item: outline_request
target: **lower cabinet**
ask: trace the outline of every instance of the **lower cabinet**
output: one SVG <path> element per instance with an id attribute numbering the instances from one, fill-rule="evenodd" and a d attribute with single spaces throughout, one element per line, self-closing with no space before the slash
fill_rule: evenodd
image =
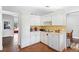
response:
<path id="1" fill-rule="evenodd" d="M 57 34 L 53 33 L 49 33 L 48 40 L 48 45 L 52 48 L 57 50 L 58 48 L 58 42 L 59 38 Z"/>
<path id="2" fill-rule="evenodd" d="M 48 45 L 48 32 L 41 32 L 41 37 L 40 35 L 41 41 L 41 42 L 47 45 Z"/>
<path id="3" fill-rule="evenodd" d="M 49 33 L 48 40 L 48 46 L 58 51 L 63 51 L 64 49 L 65 47 L 66 49 L 66 33 Z"/>
<path id="4" fill-rule="evenodd" d="M 44 32 L 41 31 L 40 34 L 41 42 L 44 43 Z"/>
<path id="5" fill-rule="evenodd" d="M 64 48 L 66 48 L 66 33 L 59 33 L 47 32 L 44 33 L 43 31 L 41 34 L 41 42 L 42 42 L 47 45 L 53 49 L 57 50 L 58 51 L 63 51 Z"/>
<path id="6" fill-rule="evenodd" d="M 31 39 L 31 44 L 34 44 L 40 42 L 40 31 L 33 31 L 35 32 L 31 32 L 30 39 L 31 37 L 30 41 Z"/>
<path id="7" fill-rule="evenodd" d="M 45 32 L 44 35 L 44 42 L 47 46 L 48 44 L 48 32 Z"/>
<path id="8" fill-rule="evenodd" d="M 37 43 L 41 41 L 43 43 L 47 45 L 53 49 L 57 50 L 58 51 L 63 51 L 64 48 L 66 48 L 66 33 L 59 33 L 49 32 L 37 31 L 33 31 L 35 32 L 31 32 L 31 38 L 30 36 L 31 40 L 31 44 L 33 44 Z M 41 39 L 41 40 L 40 41 L 40 39 Z"/>

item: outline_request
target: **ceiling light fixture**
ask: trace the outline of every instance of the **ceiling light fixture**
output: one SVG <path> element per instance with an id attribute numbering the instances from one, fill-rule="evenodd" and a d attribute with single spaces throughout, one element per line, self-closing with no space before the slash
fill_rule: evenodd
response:
<path id="1" fill-rule="evenodd" d="M 47 8 L 56 9 L 60 9 L 64 7 L 65 6 L 44 6 Z"/>

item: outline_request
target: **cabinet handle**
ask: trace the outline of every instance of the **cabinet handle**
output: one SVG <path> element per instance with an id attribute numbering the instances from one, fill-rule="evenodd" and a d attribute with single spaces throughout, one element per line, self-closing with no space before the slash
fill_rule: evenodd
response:
<path id="1" fill-rule="evenodd" d="M 46 34 L 47 36 L 49 35 L 47 34 Z"/>

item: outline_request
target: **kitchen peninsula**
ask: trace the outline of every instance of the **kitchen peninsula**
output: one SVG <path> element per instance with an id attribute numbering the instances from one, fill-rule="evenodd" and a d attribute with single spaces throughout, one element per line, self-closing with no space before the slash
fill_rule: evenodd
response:
<path id="1" fill-rule="evenodd" d="M 36 43 L 40 41 L 41 42 L 53 49 L 55 49 L 57 51 L 63 51 L 66 47 L 66 27 L 64 26 L 59 26 L 55 25 L 53 26 L 31 26 L 31 30 L 30 28 L 31 34 L 31 40 L 35 40 L 34 41 L 35 42 L 36 40 Z M 33 42 L 33 41 L 32 41 L 32 42 Z"/>

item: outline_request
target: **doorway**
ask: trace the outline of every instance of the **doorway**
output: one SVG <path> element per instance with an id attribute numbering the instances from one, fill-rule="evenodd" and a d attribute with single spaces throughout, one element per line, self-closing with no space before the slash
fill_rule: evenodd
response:
<path id="1" fill-rule="evenodd" d="M 19 37 L 18 39 L 19 35 L 18 32 L 19 32 L 18 19 L 18 17 L 16 16 L 11 15 L 7 14 L 2 14 L 3 24 L 3 51 L 6 52 L 15 52 L 19 51 L 19 46 L 18 48 L 19 42 Z"/>

